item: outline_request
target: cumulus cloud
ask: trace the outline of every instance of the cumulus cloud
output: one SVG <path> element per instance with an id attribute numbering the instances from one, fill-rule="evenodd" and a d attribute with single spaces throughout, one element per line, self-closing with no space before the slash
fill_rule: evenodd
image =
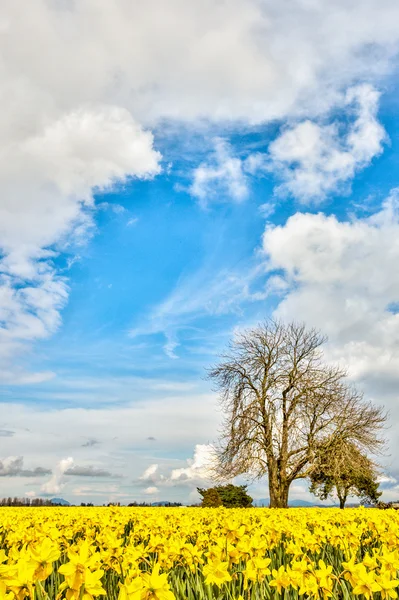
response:
<path id="1" fill-rule="evenodd" d="M 115 107 L 90 107 L 61 114 L 52 120 L 44 118 L 37 131 L 22 135 L 18 128 L 3 139 L 0 127 L 0 138 L 5 160 L 0 162 L 0 246 L 3 256 L 0 262 L 0 309 L 2 325 L 0 332 L 2 347 L 0 358 L 10 361 L 16 352 L 20 351 L 25 343 L 45 338 L 56 330 L 60 323 L 60 312 L 68 299 L 67 281 L 57 273 L 52 261 L 56 254 L 56 246 L 62 244 L 67 235 L 76 241 L 85 236 L 91 224 L 92 191 L 106 189 L 130 176 L 145 178 L 158 172 L 160 155 L 153 150 L 153 137 L 136 123 L 127 110 Z"/>
<path id="2" fill-rule="evenodd" d="M 290 194 L 304 202 L 323 200 L 328 194 L 353 178 L 356 171 L 365 167 L 373 158 L 382 152 L 382 145 L 386 135 L 384 129 L 377 119 L 379 93 L 370 85 L 366 84 L 348 89 L 343 109 L 352 109 L 355 119 L 346 126 L 336 121 L 323 126 L 307 119 L 292 128 L 286 129 L 269 147 L 269 154 L 266 161 L 267 168 L 272 170 L 283 180 L 283 184 L 277 188 L 277 192 Z M 253 170 L 262 165 L 256 163 L 256 158 L 261 164 L 262 154 L 249 159 Z"/>
<path id="3" fill-rule="evenodd" d="M 155 482 L 158 480 L 159 474 L 158 472 L 159 466 L 158 464 L 153 464 L 148 467 L 140 477 L 140 480 L 145 481 L 150 481 Z"/>
<path id="4" fill-rule="evenodd" d="M 200 118 L 219 120 L 242 120 L 254 123 L 283 117 L 309 106 L 314 111 L 334 101 L 337 91 L 352 81 L 367 76 L 377 76 L 385 73 L 397 48 L 398 33 L 395 25 L 399 12 L 395 0 L 386 0 L 383 12 L 376 0 L 366 2 L 337 0 L 318 3 L 291 2 L 289 12 L 285 3 L 235 0 L 226 4 L 207 0 L 199 7 L 195 1 L 172 0 L 167 7 L 159 0 L 153 0 L 147 5 L 118 0 L 111 5 L 103 0 L 96 3 L 85 0 L 77 6 L 72 3 L 46 3 L 35 0 L 34 17 L 25 13 L 22 1 L 5 0 L 2 15 L 4 71 L 8 101 L 15 100 L 9 107 L 9 128 L 13 127 L 19 118 L 33 127 L 32 117 L 39 107 L 48 112 L 60 107 L 110 100 L 128 108 L 141 122 L 169 118 L 188 121 Z M 23 103 L 24 94 L 30 98 L 30 103 Z M 43 48 L 51 48 L 51 52 L 43 52 Z M 24 45 L 17 44 L 23 38 Z"/>
<path id="5" fill-rule="evenodd" d="M 28 469 L 24 468 L 24 462 L 23 457 L 11 457 L 13 456 L 0 460 L 0 477 L 40 477 L 46 475 L 51 474 L 51 470 L 41 467 L 37 467 L 33 469 Z"/>
<path id="6" fill-rule="evenodd" d="M 178 468 L 161 470 L 158 464 L 153 464 L 148 467 L 141 476 L 139 480 L 143 482 L 151 482 L 153 486 L 164 487 L 184 486 L 195 489 L 196 486 L 205 485 L 211 481 L 215 457 L 215 452 L 213 446 L 206 444 L 197 444 L 195 447 L 193 457 L 186 460 L 185 466 Z"/>
<path id="7" fill-rule="evenodd" d="M 194 451 L 194 455 L 192 459 L 187 459 L 187 467 L 173 469 L 170 477 L 171 481 L 189 482 L 195 485 L 199 483 L 209 482 L 211 478 L 215 459 L 215 453 L 214 449 L 211 445 L 203 444 L 196 444 Z"/>
<path id="8" fill-rule="evenodd" d="M 384 204 L 380 212 L 366 218 L 340 221 L 333 215 L 298 213 L 288 219 L 285 225 L 266 228 L 262 244 L 268 257 L 270 269 L 283 269 L 289 292 L 278 307 L 278 315 L 300 318 L 322 329 L 334 340 L 340 343 L 340 358 L 349 364 L 352 374 L 358 378 L 369 373 L 394 376 L 399 372 L 399 356 L 396 346 L 399 341 L 399 314 L 390 308 L 399 299 L 399 280 L 394 275 L 399 259 L 399 191 L 394 191 Z"/>
<path id="9" fill-rule="evenodd" d="M 148 495 L 153 495 L 159 492 L 158 488 L 154 486 L 150 486 L 144 490 L 144 493 Z"/>
<path id="10" fill-rule="evenodd" d="M 60 460 L 53 472 L 53 474 L 49 481 L 41 486 L 41 490 L 44 494 L 49 495 L 57 494 L 61 492 L 65 485 L 65 472 L 72 466 L 74 461 L 72 457 L 68 457 L 68 458 Z"/>
<path id="11" fill-rule="evenodd" d="M 317 328 L 329 336 L 328 358 L 348 368 L 351 378 L 359 382 L 369 395 L 378 402 L 386 403 L 390 410 L 392 423 L 397 418 L 396 397 L 399 381 L 399 312 L 396 307 L 399 297 L 399 279 L 396 275 L 399 258 L 399 191 L 394 190 L 378 212 L 369 217 L 340 221 L 333 215 L 298 213 L 291 217 L 281 226 L 268 226 L 264 234 L 263 245 L 270 271 L 279 270 L 286 286 L 275 315 L 288 320 L 297 319 Z M 393 449 L 398 445 L 394 426 L 388 433 Z"/>
<path id="12" fill-rule="evenodd" d="M 17 24 L 21 22 L 23 6 L 3 6 L 7 35 L 0 40 L 1 51 L 8 55 L 9 60 L 1 64 L 2 82 L 0 129 L 0 321 L 0 361 L 3 380 L 21 383 L 49 379 L 50 373 L 26 374 L 15 365 L 15 356 L 28 349 L 33 342 L 47 337 L 56 331 L 61 321 L 60 313 L 69 298 L 67 281 L 54 266 L 54 260 L 61 249 L 86 239 L 92 226 L 93 192 L 106 190 L 130 177 L 148 178 L 159 173 L 160 154 L 153 149 L 153 136 L 140 125 L 126 108 L 108 102 L 68 101 L 51 88 L 50 73 L 42 79 L 28 55 L 17 58 L 14 49 L 20 46 L 19 37 L 22 33 Z M 42 6 L 40 11 L 43 29 L 50 35 L 55 33 L 49 20 L 51 14 Z M 34 36 L 23 36 L 27 44 L 34 43 Z"/>
<path id="13" fill-rule="evenodd" d="M 227 142 L 219 138 L 214 141 L 214 153 L 210 155 L 207 162 L 202 163 L 193 171 L 193 181 L 189 189 L 191 195 L 199 199 L 201 205 L 206 206 L 211 200 L 217 200 L 230 199 L 239 202 L 245 199 L 248 195 L 248 190 L 246 178 L 241 159 L 233 156 L 231 148 Z"/>
<path id="14" fill-rule="evenodd" d="M 388 73 L 398 50 L 399 34 L 398 29 L 399 7 L 396 0 L 386 0 L 383 11 L 378 0 L 361 0 L 312 3 L 294 0 L 287 9 L 285 2 L 242 0 L 227 2 L 184 0 L 150 0 L 149 4 L 119 0 L 112 2 L 84 0 L 78 3 L 34 1 L 29 12 L 21 0 L 5 0 L 2 5 L 0 47 L 2 92 L 0 96 L 0 275 L 0 361 L 3 380 L 21 383 L 46 380 L 52 373 L 25 373 L 14 358 L 57 330 L 68 295 L 68 284 L 56 267 L 55 255 L 67 245 L 86 239 L 92 228 L 93 194 L 131 177 L 148 178 L 159 173 L 160 154 L 155 150 L 151 129 L 161 131 L 166 121 L 254 124 L 290 117 L 321 115 L 342 102 L 341 90 L 360 80 L 375 81 Z M 191 191 L 203 202 L 220 190 L 239 201 L 247 194 L 242 165 L 222 142 L 218 142 L 214 157 L 196 170 Z M 355 152 L 362 151 L 349 135 L 347 142 Z"/>

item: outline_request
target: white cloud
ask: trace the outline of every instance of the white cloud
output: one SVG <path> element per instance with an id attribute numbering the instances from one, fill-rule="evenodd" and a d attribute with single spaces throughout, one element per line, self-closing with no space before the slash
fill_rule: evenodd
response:
<path id="1" fill-rule="evenodd" d="M 54 469 L 53 474 L 49 481 L 45 483 L 41 486 L 41 491 L 47 495 L 59 494 L 65 485 L 65 472 L 72 467 L 74 461 L 72 457 L 68 457 L 68 458 L 60 460 Z"/>
<path id="2" fill-rule="evenodd" d="M 185 494 L 195 491 L 197 486 L 209 486 L 212 482 L 212 476 L 215 463 L 215 451 L 213 446 L 209 444 L 195 444 L 193 457 L 186 460 L 181 467 L 174 468 L 170 468 L 170 461 L 166 461 L 166 463 L 161 470 L 158 464 L 151 464 L 140 477 L 138 481 L 151 482 L 152 486 L 143 491 L 147 494 L 149 489 L 158 491 L 160 489 L 169 494 L 171 489 L 175 488 L 182 489 L 186 489 Z M 196 493 L 195 498 L 198 498 Z"/>
<path id="3" fill-rule="evenodd" d="M 15 355 L 26 349 L 26 344 L 45 338 L 56 330 L 60 323 L 60 311 L 66 303 L 68 291 L 66 283 L 61 277 L 56 276 L 53 269 L 41 261 L 34 265 L 30 263 L 33 272 L 36 268 L 40 272 L 33 275 L 34 280 L 22 284 L 21 276 L 0 275 L 0 363 L 2 367 L 1 381 L 5 382 L 34 383 L 51 378 L 53 374 L 49 372 L 29 374 L 14 365 Z"/>
<path id="4" fill-rule="evenodd" d="M 26 404 L 14 404 L 9 402 L 0 406 L 0 412 L 7 415 L 7 425 L 16 432 L 14 436 L 1 438 L 3 456 L 16 456 L 22 451 L 30 458 L 26 469 L 33 470 L 38 464 L 49 470 L 53 467 L 53 475 L 35 479 L 36 487 L 32 483 L 25 488 L 26 480 L 22 477 L 1 477 L 2 495 L 23 496 L 26 490 L 35 490 L 38 497 L 45 493 L 62 496 L 69 499 L 73 489 L 77 486 L 77 477 L 65 474 L 71 467 L 90 464 L 112 473 L 123 474 L 123 479 L 113 480 L 114 488 L 129 495 L 131 500 L 142 500 L 142 489 L 151 486 L 160 487 L 157 482 L 163 477 L 169 477 L 173 468 L 188 466 L 186 462 L 175 456 L 190 456 L 195 441 L 203 445 L 216 437 L 220 415 L 216 410 L 216 396 L 187 387 L 174 391 L 167 391 L 164 384 L 156 391 L 147 392 L 152 382 L 133 385 L 133 379 L 127 379 L 123 385 L 120 379 L 96 377 L 86 382 L 87 387 L 93 395 L 93 405 L 89 408 L 80 408 L 82 401 L 81 396 L 74 407 L 62 408 L 58 405 L 51 410 L 36 401 L 44 392 L 43 386 L 35 392 L 29 391 L 30 402 Z M 103 477 L 99 478 L 93 486 L 87 486 L 87 482 L 95 479 L 85 477 L 83 487 L 104 490 L 96 495 L 97 501 L 109 501 L 110 480 Z M 159 499 L 186 501 L 184 488 L 169 486 L 167 496 Z M 87 456 L 88 450 L 81 445 L 88 432 L 102 443 L 90 448 L 90 460 Z M 55 457 L 64 457 L 73 456 L 75 460 L 54 469 Z M 56 394 L 54 386 L 63 385 L 62 380 L 50 381 L 49 397 L 53 399 Z M 140 480 L 143 471 L 153 464 L 158 464 L 158 471 L 153 466 L 147 473 L 148 480 Z M 75 389 L 71 387 L 65 396 L 72 403 Z M 77 383 L 76 391 L 80 393 L 85 387 L 85 381 Z M 88 490 L 84 501 L 94 501 Z M 146 440 L 149 436 L 157 438 L 155 442 Z M 40 489 L 43 482 L 47 484 L 44 490 Z"/>
<path id="5" fill-rule="evenodd" d="M 187 467 L 173 469 L 170 476 L 170 480 L 173 482 L 185 482 L 192 485 L 199 485 L 210 482 L 212 477 L 212 471 L 215 464 L 215 451 L 212 445 L 206 444 L 196 444 L 194 451 L 194 455 L 192 459 L 187 459 Z"/>
<path id="6" fill-rule="evenodd" d="M 248 195 L 248 190 L 246 178 L 241 159 L 233 156 L 231 148 L 227 142 L 219 138 L 214 140 L 214 153 L 208 157 L 208 161 L 200 164 L 193 172 L 193 181 L 189 190 L 192 195 L 200 200 L 201 205 L 205 206 L 211 201 L 217 200 L 230 199 L 239 202 L 245 199 Z"/>
<path id="7" fill-rule="evenodd" d="M 384 129 L 378 121 L 377 116 L 379 93 L 371 86 L 366 84 L 348 89 L 343 109 L 353 108 L 355 118 L 353 122 L 346 126 L 346 132 L 341 130 L 345 127 L 337 121 L 326 125 L 321 125 L 309 120 L 304 121 L 292 128 L 286 129 L 269 147 L 269 155 L 266 160 L 267 167 L 275 172 L 285 182 L 276 190 L 282 193 L 287 193 L 303 201 L 321 201 L 330 193 L 353 178 L 356 171 L 366 166 L 373 158 L 382 152 L 382 144 L 386 135 Z"/>
<path id="8" fill-rule="evenodd" d="M 0 248 L 2 255 L 0 271 L 7 275 L 3 302 L 12 319 L 3 321 L 1 371 L 6 379 L 22 382 L 47 379 L 50 373 L 28 374 L 15 367 L 15 357 L 31 343 L 52 334 L 60 325 L 60 312 L 68 299 L 68 287 L 53 264 L 54 253 L 74 240 L 86 238 L 91 227 L 92 193 L 132 176 L 146 178 L 159 172 L 159 154 L 154 150 L 152 135 L 145 128 L 162 129 L 165 121 L 172 119 L 187 123 L 205 121 L 252 124 L 283 118 L 322 114 L 341 101 L 341 90 L 360 80 L 375 81 L 387 74 L 397 53 L 399 7 L 396 0 L 386 0 L 383 11 L 378 0 L 338 0 L 313 3 L 294 0 L 287 11 L 286 2 L 246 0 L 228 2 L 184 0 L 152 0 L 145 4 L 128 0 L 64 2 L 33 0 L 28 11 L 23 0 L 5 0 L 1 6 L 0 67 Z M 203 202 L 215 180 L 237 201 L 247 194 L 241 163 L 218 148 L 223 160 L 200 168 L 194 190 Z M 32 287 L 46 299 L 41 309 L 30 299 L 26 306 L 17 291 Z M 356 148 L 360 153 L 359 133 L 354 133 L 358 140 Z"/>
<path id="9" fill-rule="evenodd" d="M 263 244 L 270 270 L 281 270 L 287 288 L 285 294 L 276 311 L 276 315 L 287 320 L 297 319 L 317 328 L 329 336 L 328 357 L 348 368 L 350 376 L 359 383 L 375 401 L 385 403 L 390 410 L 390 423 L 394 423 L 398 415 L 396 397 L 399 380 L 399 313 L 396 308 L 399 298 L 399 279 L 396 274 L 399 261 L 399 198 L 396 189 L 386 201 L 380 211 L 370 217 L 341 222 L 336 217 L 319 214 L 296 213 L 282 226 L 269 226 L 264 233 Z M 396 427 L 386 432 L 391 440 L 393 450 L 397 445 Z"/>
<path id="10" fill-rule="evenodd" d="M 382 475 L 378 477 L 377 480 L 380 483 L 378 484 L 386 485 L 390 484 L 391 486 L 397 483 L 397 481 L 394 477 L 386 475 Z"/>
<path id="11" fill-rule="evenodd" d="M 0 159 L 0 249 L 3 255 L 0 264 L 0 311 L 2 317 L 0 330 L 1 346 L 0 359 L 4 378 L 31 381 L 29 375 L 22 375 L 10 365 L 15 355 L 24 349 L 26 343 L 45 338 L 55 332 L 61 322 L 60 313 L 68 298 L 67 281 L 58 274 L 52 263 L 57 245 L 77 241 L 86 235 L 91 222 L 90 208 L 93 204 L 92 193 L 95 189 L 105 189 L 129 176 L 148 177 L 159 172 L 159 154 L 154 151 L 152 135 L 136 124 L 127 110 L 114 107 L 92 107 L 69 112 L 52 121 L 41 123 L 41 130 L 31 135 L 22 136 L 19 129 L 3 138 L 0 126 L 0 139 L 3 155 Z M 45 379 L 48 374 L 42 374 L 41 379 Z"/>
<path id="12" fill-rule="evenodd" d="M 122 0 L 114 2 L 83 0 L 78 5 L 34 0 L 34 10 L 28 14 L 22 1 L 5 0 L 2 6 L 2 33 L 3 77 L 10 120 L 4 119 L 4 127 L 12 129 L 21 118 L 20 129 L 37 127 L 44 112 L 95 101 L 111 103 L 127 107 L 141 122 L 170 117 L 187 120 L 200 118 L 233 119 L 255 122 L 283 117 L 308 105 L 314 110 L 332 102 L 338 90 L 357 78 L 384 74 L 397 47 L 398 35 L 396 24 L 399 10 L 395 0 L 386 0 L 383 11 L 376 0 L 359 0 L 310 3 L 299 0 L 290 3 L 289 11 L 284 3 L 267 0 L 261 4 L 253 0 L 233 0 L 227 4 L 206 0 L 199 7 L 195 0 L 171 0 L 167 7 L 159 0 L 151 0 L 148 5 Z"/>
<path id="13" fill-rule="evenodd" d="M 153 495 L 158 493 L 158 488 L 154 486 L 150 486 L 144 490 L 144 493 L 148 495 Z"/>
<path id="14" fill-rule="evenodd" d="M 140 479 L 144 481 L 156 481 L 158 476 L 158 469 L 159 465 L 157 464 L 152 464 L 147 468 L 141 476 Z"/>

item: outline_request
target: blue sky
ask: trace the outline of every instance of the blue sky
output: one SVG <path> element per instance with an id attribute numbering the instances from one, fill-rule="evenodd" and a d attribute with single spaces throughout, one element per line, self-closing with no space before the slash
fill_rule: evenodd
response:
<path id="1" fill-rule="evenodd" d="M 207 483 L 206 458 L 222 417 L 206 374 L 235 332 L 271 316 L 305 321 L 329 336 L 326 357 L 347 367 L 351 378 L 370 399 L 390 409 L 389 450 L 384 458 L 384 497 L 398 497 L 397 391 L 399 358 L 399 276 L 399 227 L 398 6 L 394 0 L 345 1 L 205 0 L 200 12 L 195 2 L 153 0 L 144 6 L 137 2 L 33 2 L 31 12 L 12 0 L 6 1 L 0 21 L 2 92 L 0 96 L 0 337 L 1 394 L 0 455 L 1 495 L 62 496 L 76 503 L 164 499 L 195 502 L 195 487 Z M 291 498 L 311 499 L 304 484 L 294 485 Z M 266 480 L 250 487 L 255 498 L 267 497 Z"/>

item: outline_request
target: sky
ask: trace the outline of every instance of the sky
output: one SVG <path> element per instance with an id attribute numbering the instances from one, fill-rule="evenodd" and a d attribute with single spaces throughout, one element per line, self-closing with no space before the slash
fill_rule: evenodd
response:
<path id="1" fill-rule="evenodd" d="M 73 503 L 198 501 L 196 486 L 207 485 L 209 451 L 217 437 L 222 416 L 215 391 L 205 376 L 236 332 L 270 318 L 302 321 L 328 335 L 325 358 L 347 368 L 350 380 L 372 401 L 389 409 L 389 423 L 381 484 L 386 500 L 399 498 L 399 153 L 399 5 L 397 0 L 147 0 L 30 0 L 3 0 L 0 15 L 0 496 L 63 497 Z M 293 483 L 291 499 L 312 499 L 304 482 Z M 266 479 L 249 486 L 254 499 L 268 497 Z"/>

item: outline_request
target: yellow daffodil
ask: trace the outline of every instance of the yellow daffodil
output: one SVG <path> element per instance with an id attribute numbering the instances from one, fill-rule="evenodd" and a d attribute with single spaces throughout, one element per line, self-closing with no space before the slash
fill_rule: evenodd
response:
<path id="1" fill-rule="evenodd" d="M 374 593 L 381 591 L 381 586 L 376 582 L 375 575 L 375 571 L 367 571 L 364 565 L 361 563 L 353 574 L 354 585 L 353 588 L 353 593 L 356 595 L 362 595 L 368 599 L 372 597 Z"/>
<path id="2" fill-rule="evenodd" d="M 291 583 L 291 579 L 284 566 L 283 565 L 277 570 L 273 568 L 272 573 L 273 579 L 268 583 L 272 587 L 276 587 L 278 593 L 281 594 L 283 589 L 287 589 Z"/>
<path id="3" fill-rule="evenodd" d="M 389 598 L 393 599 L 398 597 L 397 591 L 396 591 L 399 585 L 399 579 L 391 577 L 391 572 L 386 569 L 377 579 L 377 583 L 381 588 L 380 592 L 382 600 L 388 600 Z"/>
<path id="4" fill-rule="evenodd" d="M 136 577 L 132 579 L 126 580 L 124 584 L 120 583 L 120 587 L 119 591 L 118 600 L 141 600 L 142 594 L 144 589 L 144 585 L 143 581 L 140 577 Z"/>
<path id="5" fill-rule="evenodd" d="M 160 569 L 159 564 L 155 564 L 151 573 L 145 572 L 142 577 L 143 583 L 143 590 L 141 598 L 143 600 L 174 600 L 175 596 L 169 587 L 168 578 L 166 573 L 160 574 L 159 571 Z"/>
<path id="6" fill-rule="evenodd" d="M 232 580 L 232 578 L 228 570 L 228 562 L 223 562 L 217 558 L 212 561 L 207 563 L 203 568 L 203 573 L 205 576 L 205 584 L 215 584 L 220 586 L 224 583 L 228 582 Z"/>

